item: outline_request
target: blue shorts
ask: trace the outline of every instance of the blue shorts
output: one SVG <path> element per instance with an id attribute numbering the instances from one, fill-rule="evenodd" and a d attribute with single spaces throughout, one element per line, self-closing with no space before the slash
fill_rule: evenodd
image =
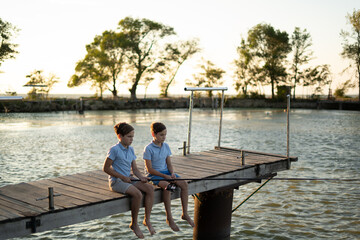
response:
<path id="1" fill-rule="evenodd" d="M 153 184 L 158 185 L 159 183 L 160 182 L 155 180 L 161 179 L 165 179 L 165 178 L 158 176 L 150 174 L 148 174 L 147 177 L 149 177 Z M 165 174 L 171 176 L 171 174 L 169 170 L 164 170 L 166 171 L 159 171 L 160 173 Z M 180 178 L 180 176 L 179 175 L 175 173 L 176 178 Z"/>

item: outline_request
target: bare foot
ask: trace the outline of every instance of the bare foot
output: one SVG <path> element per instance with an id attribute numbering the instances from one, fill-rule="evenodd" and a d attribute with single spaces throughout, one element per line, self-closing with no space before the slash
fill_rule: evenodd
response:
<path id="1" fill-rule="evenodd" d="M 153 228 L 151 223 L 149 222 L 151 221 L 146 221 L 146 219 L 143 220 L 143 225 L 147 226 L 148 229 L 151 235 L 154 235 L 156 232 L 154 228 Z"/>
<path id="2" fill-rule="evenodd" d="M 170 227 L 173 231 L 179 231 L 180 230 L 176 224 L 173 220 L 166 220 L 166 222 Z"/>
<path id="3" fill-rule="evenodd" d="M 182 215 L 181 217 L 182 219 L 187 221 L 193 228 L 195 225 L 193 221 L 190 217 L 189 215 Z"/>
<path id="4" fill-rule="evenodd" d="M 132 229 L 132 230 L 138 238 L 139 238 L 143 239 L 144 237 L 144 236 L 139 227 L 138 224 L 132 224 L 134 225 L 130 225 L 129 228 Z"/>

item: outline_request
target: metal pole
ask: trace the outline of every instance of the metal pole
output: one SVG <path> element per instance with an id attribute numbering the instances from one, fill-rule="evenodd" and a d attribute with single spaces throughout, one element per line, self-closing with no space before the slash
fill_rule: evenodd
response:
<path id="1" fill-rule="evenodd" d="M 220 122 L 219 129 L 219 136 L 218 143 L 218 147 L 220 147 L 221 138 L 222 124 L 223 111 L 224 101 L 224 90 L 222 90 L 222 94 L 221 105 Z"/>
<path id="2" fill-rule="evenodd" d="M 193 91 L 191 91 L 190 102 L 189 116 L 188 131 L 188 138 L 187 145 L 188 143 L 187 150 L 187 154 L 190 154 L 191 138 L 191 131 L 192 117 L 193 101 Z"/>
<path id="3" fill-rule="evenodd" d="M 290 160 L 289 155 L 290 147 L 289 143 L 290 145 L 290 119 L 289 121 L 290 113 L 290 94 L 288 94 L 287 97 L 287 154 L 288 168 L 290 168 Z"/>

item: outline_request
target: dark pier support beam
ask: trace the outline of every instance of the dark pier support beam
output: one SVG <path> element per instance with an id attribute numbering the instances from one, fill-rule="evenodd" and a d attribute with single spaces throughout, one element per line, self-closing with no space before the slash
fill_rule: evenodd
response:
<path id="1" fill-rule="evenodd" d="M 195 198 L 195 207 L 194 216 L 195 226 L 193 234 L 193 240 L 215 240 L 230 239 L 231 224 L 232 208 L 233 196 L 234 188 L 227 188 L 225 189 L 217 189 L 201 193 L 198 194 L 198 198 Z"/>

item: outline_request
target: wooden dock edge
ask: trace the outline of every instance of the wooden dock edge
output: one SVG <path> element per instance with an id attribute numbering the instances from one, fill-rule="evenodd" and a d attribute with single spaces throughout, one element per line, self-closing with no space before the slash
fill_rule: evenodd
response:
<path id="1" fill-rule="evenodd" d="M 96 219 L 128 211 L 130 210 L 130 201 L 129 197 L 125 196 L 124 197 L 86 205 L 79 207 L 57 210 L 31 217 L 18 219 L 13 219 L 10 221 L 0 221 L 0 239 L 5 239 L 25 236 L 37 232 L 47 231 L 52 229 Z M 264 177 L 275 174 L 279 171 L 287 170 L 288 166 L 287 159 L 280 161 L 249 166 L 224 174 L 213 176 L 213 178 L 255 178 Z M 235 187 L 251 182 L 248 180 L 230 180 L 208 181 L 205 179 L 200 180 L 189 181 L 189 195 L 190 195 L 215 189 L 226 188 L 237 188 Z M 161 190 L 156 188 L 154 196 L 154 204 L 161 203 Z M 172 200 L 181 197 L 178 190 L 172 194 Z"/>

